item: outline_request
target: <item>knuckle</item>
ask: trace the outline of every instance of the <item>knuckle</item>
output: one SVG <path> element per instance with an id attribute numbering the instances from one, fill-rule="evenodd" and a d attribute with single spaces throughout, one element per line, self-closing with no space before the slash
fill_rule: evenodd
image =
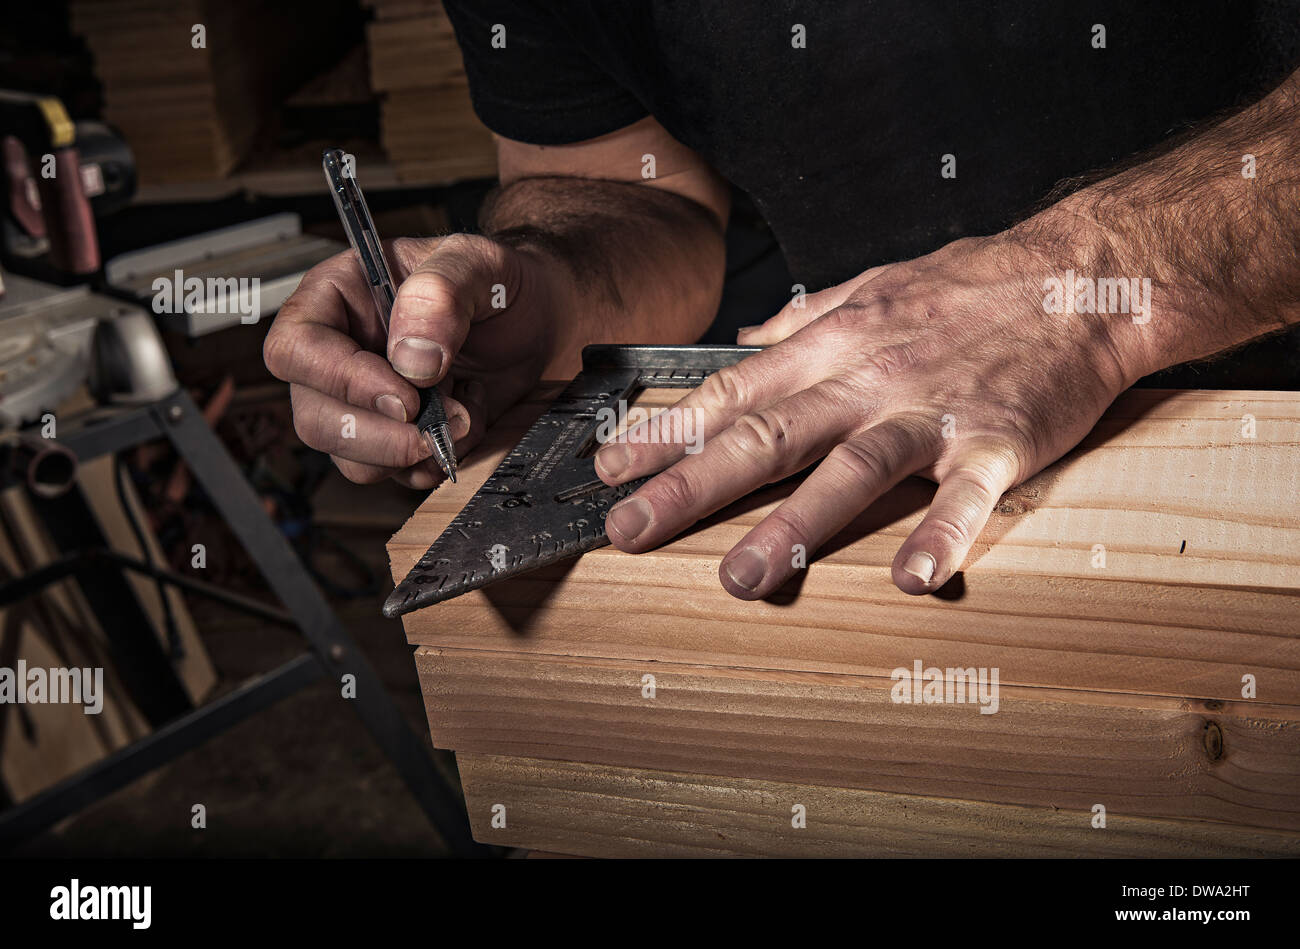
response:
<path id="1" fill-rule="evenodd" d="M 955 463 L 954 468 L 970 482 L 984 486 L 993 494 L 1000 494 L 1005 488 L 1022 480 L 1028 475 L 1033 453 L 1029 439 L 1014 429 L 991 438 L 982 439 L 973 451 L 968 451 Z"/>
<path id="2" fill-rule="evenodd" d="M 298 286 L 281 307 L 281 312 L 296 308 L 303 297 L 318 285 L 336 285 L 339 278 L 360 278 L 354 253 L 349 249 L 337 253 L 319 262 L 306 271 Z"/>
<path id="3" fill-rule="evenodd" d="M 914 368 L 918 361 L 914 349 L 906 344 L 891 344 L 875 349 L 865 354 L 859 369 L 877 382 L 900 375 Z"/>
<path id="4" fill-rule="evenodd" d="M 864 421 L 875 417 L 879 412 L 883 404 L 883 394 L 877 387 L 863 386 L 851 376 L 837 375 L 818 382 L 811 390 L 820 398 L 826 415 L 852 417 Z"/>
<path id="5" fill-rule="evenodd" d="M 835 446 L 827 456 L 827 460 L 839 468 L 854 482 L 881 481 L 888 477 L 889 469 L 888 462 L 876 448 L 857 440 L 850 439 Z"/>
<path id="6" fill-rule="evenodd" d="M 1014 443 L 1028 440 L 1024 434 L 1039 429 L 1042 424 L 1036 413 L 1023 403 L 1007 400 L 996 404 L 994 417 L 996 426 L 1005 432 L 1009 441 Z"/>
<path id="7" fill-rule="evenodd" d="M 293 423 L 295 432 L 302 443 L 308 447 L 316 450 L 325 451 L 329 450 L 325 441 L 320 436 L 320 423 L 319 412 L 313 413 L 301 407 L 295 407 L 293 413 Z"/>
<path id="8" fill-rule="evenodd" d="M 481 268 L 491 271 L 501 270 L 505 262 L 505 246 L 492 239 L 481 235 L 459 232 L 447 236 L 438 246 L 436 251 L 439 256 L 446 254 L 462 261 L 472 270 Z"/>
<path id="9" fill-rule="evenodd" d="M 819 330 L 829 332 L 836 333 L 847 330 L 854 330 L 861 326 L 865 318 L 868 305 L 857 301 L 843 303 L 825 312 L 816 322 Z"/>
<path id="10" fill-rule="evenodd" d="M 807 543 L 811 536 L 811 532 L 807 524 L 800 515 L 787 509 L 789 505 L 782 505 L 773 510 L 765 519 L 779 539 L 778 546 L 785 547 L 793 543 Z"/>
<path id="11" fill-rule="evenodd" d="M 264 342 L 263 351 L 264 362 L 270 374 L 286 382 L 292 363 L 296 342 L 291 331 L 284 328 L 284 324 L 276 323 L 272 325 Z"/>
<path id="12" fill-rule="evenodd" d="M 974 518 L 967 512 L 946 512 L 942 515 L 934 517 L 929 524 L 929 530 L 952 549 L 965 549 L 972 545 L 978 532 L 973 522 Z"/>
<path id="13" fill-rule="evenodd" d="M 1003 492 L 999 483 L 1002 479 L 1001 472 L 997 471 L 994 466 L 978 461 L 964 463 L 950 473 L 949 477 L 957 479 L 975 504 L 984 507 L 990 507 Z"/>
<path id="14" fill-rule="evenodd" d="M 339 391 L 339 397 L 350 404 L 367 409 L 371 407 L 376 389 L 373 373 L 382 366 L 388 366 L 387 361 L 375 353 L 359 350 L 348 359 L 334 363 L 331 368 L 332 379 Z"/>
<path id="15" fill-rule="evenodd" d="M 707 405 L 715 409 L 721 409 L 745 404 L 745 398 L 747 387 L 744 381 L 744 372 L 734 365 L 723 367 L 710 375 L 698 390 L 700 399 Z"/>
<path id="16" fill-rule="evenodd" d="M 427 452 L 423 450 L 422 437 L 418 429 L 413 425 L 401 425 L 399 437 L 382 439 L 384 447 L 381 457 L 372 463 L 390 468 L 407 468 L 419 463 L 427 457 Z M 385 418 L 380 424 L 390 423 Z"/>
<path id="17" fill-rule="evenodd" d="M 1006 473 L 1007 483 L 1018 483 L 1032 474 L 1035 468 L 1034 459 L 1038 457 L 1038 449 L 1029 429 L 1017 428 L 994 445 L 993 451 Z"/>
<path id="18" fill-rule="evenodd" d="M 432 253 L 440 241 L 435 238 L 399 237 L 386 242 L 391 257 L 402 263 L 409 270 L 413 270 Z M 355 262 L 351 265 L 355 270 Z"/>
<path id="19" fill-rule="evenodd" d="M 372 484 L 380 482 L 386 478 L 387 474 L 384 470 L 361 464 L 351 462 L 334 455 L 329 456 L 337 469 L 349 480 L 357 484 Z"/>
<path id="20" fill-rule="evenodd" d="M 473 235 L 463 232 L 455 232 L 442 238 L 437 247 L 437 251 L 464 252 L 477 250 L 479 243 L 485 239 L 477 235 Z"/>
<path id="21" fill-rule="evenodd" d="M 303 383 L 313 389 L 334 398 L 350 402 L 349 394 L 352 384 L 351 376 L 348 370 L 350 359 L 314 359 L 308 368 L 304 367 L 300 371 Z"/>
<path id="22" fill-rule="evenodd" d="M 654 480 L 654 496 L 667 510 L 676 510 L 687 509 L 693 506 L 697 493 L 692 482 L 675 467 L 662 471 Z"/>
<path id="23" fill-rule="evenodd" d="M 732 425 L 732 442 L 737 451 L 743 454 L 753 454 L 768 455 L 776 453 L 784 447 L 789 431 L 788 424 L 773 411 L 761 411 L 740 416 Z"/>
<path id="24" fill-rule="evenodd" d="M 440 273 L 427 270 L 419 270 L 412 273 L 401 285 L 397 295 L 398 301 L 408 307 L 413 304 L 422 304 L 426 307 L 455 309 L 457 300 L 457 288 L 451 279 Z"/>

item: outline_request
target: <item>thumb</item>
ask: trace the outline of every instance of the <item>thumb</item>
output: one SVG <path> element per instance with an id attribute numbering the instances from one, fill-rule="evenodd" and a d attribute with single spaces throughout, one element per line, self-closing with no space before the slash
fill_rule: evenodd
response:
<path id="1" fill-rule="evenodd" d="M 387 355 L 394 369 L 419 388 L 430 386 L 443 379 L 464 342 L 472 324 L 501 311 L 493 306 L 494 298 L 512 300 L 519 281 L 518 259 L 511 249 L 483 236 L 455 233 L 443 239 L 426 258 L 415 267 L 398 288 L 390 322 Z M 402 255 L 402 249 L 394 247 L 395 254 Z"/>

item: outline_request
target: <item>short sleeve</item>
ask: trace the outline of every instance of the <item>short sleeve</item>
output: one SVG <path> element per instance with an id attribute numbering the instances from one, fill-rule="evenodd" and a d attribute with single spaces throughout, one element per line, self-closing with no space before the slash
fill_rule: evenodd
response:
<path id="1" fill-rule="evenodd" d="M 443 0 L 463 57 L 475 113 L 488 128 L 503 137 L 536 145 L 568 144 L 600 136 L 631 124 L 649 113 L 639 100 L 597 65 L 575 36 L 556 15 L 538 3 L 521 0 Z"/>

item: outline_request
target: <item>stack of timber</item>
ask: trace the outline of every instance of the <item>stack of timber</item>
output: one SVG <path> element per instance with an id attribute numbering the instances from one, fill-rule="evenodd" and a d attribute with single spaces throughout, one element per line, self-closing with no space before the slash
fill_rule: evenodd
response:
<path id="1" fill-rule="evenodd" d="M 462 179 L 496 176 L 495 149 L 491 135 L 474 114 L 459 49 L 452 28 L 439 0 L 366 0 L 376 13 L 367 30 L 372 88 L 381 95 L 381 139 L 400 180 L 424 183 L 447 183 Z"/>
<path id="2" fill-rule="evenodd" d="M 715 576 L 720 558 L 792 489 L 773 485 L 657 550 L 634 557 L 608 547 L 405 616 L 435 745 L 456 751 L 475 837 L 483 842 L 588 856 L 1228 856 L 1300 854 L 1300 393 L 1135 390 L 1122 396 L 1079 448 L 1003 498 L 958 578 L 937 595 L 911 598 L 893 588 L 889 568 L 898 546 L 923 515 L 934 486 L 910 478 L 857 519 L 792 583 L 766 602 L 742 603 L 723 592 Z M 389 544 L 393 575 L 401 579 L 558 390 L 552 386 L 506 415 L 464 465 L 460 482 L 434 491 Z M 900 672 L 922 669 L 998 670 L 997 704 L 911 702 Z M 681 392 L 649 392 L 649 401 L 670 404 Z"/>
<path id="3" fill-rule="evenodd" d="M 104 87 L 106 120 L 119 127 L 135 154 L 142 184 L 202 181 L 226 176 L 243 160 L 281 98 L 342 54 L 348 39 L 338 27 L 338 17 L 349 7 L 345 0 L 285 0 L 272 4 L 251 0 L 72 0 L 72 31 L 84 37 L 93 55 L 96 73 Z"/>

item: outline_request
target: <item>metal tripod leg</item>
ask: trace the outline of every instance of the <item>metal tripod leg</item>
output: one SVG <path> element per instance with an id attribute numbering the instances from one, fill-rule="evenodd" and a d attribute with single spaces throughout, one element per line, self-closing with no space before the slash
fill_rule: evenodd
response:
<path id="1" fill-rule="evenodd" d="M 355 710 L 451 850 L 458 855 L 495 855 L 501 850 L 473 842 L 463 808 L 436 768 L 434 760 L 402 718 L 378 676 L 342 626 L 282 534 L 268 518 L 252 488 L 183 390 L 151 406 L 118 412 L 81 425 L 58 440 L 84 461 L 166 435 L 255 563 L 316 655 L 305 653 L 223 697 L 191 711 L 140 740 L 22 802 L 0 811 L 0 850 L 4 850 L 321 677 L 355 677 Z M 51 565 L 41 576 L 7 584 L 5 601 L 22 597 L 73 568 L 70 562 Z M 149 571 L 153 568 L 109 552 L 100 553 L 107 561 L 122 560 L 117 566 Z M 247 611 L 277 613 L 227 595 L 232 604 Z M 161 571 L 169 582 L 187 585 Z M 267 615 L 274 622 L 287 617 Z"/>
<path id="2" fill-rule="evenodd" d="M 372 736 L 395 766 L 436 829 L 457 853 L 485 854 L 491 851 L 473 841 L 463 808 L 437 771 L 433 759 L 406 724 L 370 663 L 361 653 L 303 567 L 289 543 L 264 512 L 257 496 L 188 396 L 182 391 L 155 406 L 161 427 L 226 522 L 258 567 L 276 596 L 293 617 L 329 675 L 338 681 L 347 673 L 355 677 L 355 709 Z"/>

